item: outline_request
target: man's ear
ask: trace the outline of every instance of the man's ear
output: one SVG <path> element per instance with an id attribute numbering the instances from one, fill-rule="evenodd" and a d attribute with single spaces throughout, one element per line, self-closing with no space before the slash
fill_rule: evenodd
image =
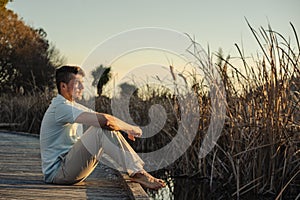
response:
<path id="1" fill-rule="evenodd" d="M 60 88 L 61 90 L 67 88 L 67 84 L 63 82 L 60 82 Z"/>

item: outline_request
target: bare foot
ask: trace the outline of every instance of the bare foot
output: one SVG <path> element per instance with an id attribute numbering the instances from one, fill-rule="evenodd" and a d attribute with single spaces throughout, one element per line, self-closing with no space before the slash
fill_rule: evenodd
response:
<path id="1" fill-rule="evenodd" d="M 135 174 L 131 177 L 131 180 L 134 182 L 140 183 L 143 186 L 147 188 L 157 190 L 161 188 L 166 186 L 166 184 L 163 180 L 159 179 L 156 178 L 151 175 L 147 172 L 146 171 L 142 171 Z"/>

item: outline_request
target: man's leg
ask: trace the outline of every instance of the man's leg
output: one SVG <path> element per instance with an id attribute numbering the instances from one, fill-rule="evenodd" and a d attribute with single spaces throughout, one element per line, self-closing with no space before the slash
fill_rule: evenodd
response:
<path id="1" fill-rule="evenodd" d="M 102 155 L 102 152 L 107 154 L 118 166 L 114 166 L 116 169 L 126 172 L 130 175 L 137 172 L 143 170 L 144 163 L 141 159 L 128 143 L 119 131 L 110 131 L 103 129 L 92 127 L 91 126 L 84 134 L 81 138 L 82 143 L 91 154 L 96 157 L 97 160 L 100 160 L 100 156 Z"/>
<path id="2" fill-rule="evenodd" d="M 53 183 L 58 184 L 74 184 L 82 181 L 87 178 L 97 165 L 98 164 L 98 160 L 94 156 L 89 153 L 80 140 L 79 140 L 63 158 L 62 157 L 61 165 L 58 170 L 54 178 Z"/>
<path id="3" fill-rule="evenodd" d="M 93 171 L 97 164 L 104 150 L 118 165 L 117 168 L 127 172 L 130 174 L 143 170 L 143 162 L 130 146 L 119 132 L 109 131 L 94 127 L 90 127 L 84 134 L 81 138 L 62 159 L 60 167 L 55 175 L 53 183 L 58 184 L 73 184 L 82 181 Z"/>
<path id="4" fill-rule="evenodd" d="M 95 168 L 103 152 L 107 154 L 125 171 L 127 171 L 132 178 L 132 180 L 140 183 L 148 188 L 157 189 L 165 185 L 162 180 L 154 178 L 143 169 L 144 163 L 119 132 L 103 130 L 99 128 L 90 127 L 76 144 L 72 148 L 62 161 L 62 163 L 54 179 L 54 183 L 59 184 L 73 184 L 84 180 Z"/>
<path id="5" fill-rule="evenodd" d="M 139 183 L 146 187 L 153 189 L 158 189 L 165 186 L 165 182 L 163 180 L 155 178 L 145 171 L 143 168 L 144 163 L 141 159 L 128 143 L 119 131 L 110 131 L 104 130 L 97 128 L 89 128 L 82 137 L 81 140 L 84 145 L 91 154 L 95 156 L 99 160 L 102 153 L 99 153 L 99 149 L 110 156 L 117 164 L 121 167 L 122 171 L 126 171 L 131 176 L 131 180 Z"/>

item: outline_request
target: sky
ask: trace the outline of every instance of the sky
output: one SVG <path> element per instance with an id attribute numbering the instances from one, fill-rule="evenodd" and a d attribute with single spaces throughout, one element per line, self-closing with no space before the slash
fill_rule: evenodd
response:
<path id="1" fill-rule="evenodd" d="M 205 49 L 209 48 L 211 52 L 217 52 L 221 47 L 225 55 L 238 55 L 234 44 L 243 45 L 246 54 L 255 54 L 259 48 L 246 22 L 245 17 L 256 30 L 262 26 L 266 28 L 269 23 L 275 31 L 276 30 L 285 36 L 293 36 L 292 30 L 289 24 L 291 21 L 298 31 L 300 31 L 300 0 L 246 0 L 159 0 L 153 0 L 149 1 L 143 0 L 111 0 L 107 1 L 101 0 L 53 0 L 49 1 L 43 0 L 15 0 L 6 6 L 20 16 L 27 24 L 36 28 L 42 28 L 46 31 L 48 40 L 55 45 L 62 55 L 67 59 L 67 63 L 72 63 L 82 65 L 93 52 L 106 41 L 110 41 L 117 36 L 134 30 L 152 27 L 182 34 L 187 34 L 196 40 Z M 139 54 L 130 54 L 122 63 L 120 59 L 112 61 L 122 67 L 123 72 L 130 69 L 135 63 L 130 62 L 146 57 Z M 164 52 L 163 61 L 155 61 L 156 63 L 173 64 L 175 58 Z M 112 47 L 107 47 L 106 51 L 114 51 L 109 48 L 117 49 L 126 46 L 129 42 L 124 41 Z M 157 45 L 154 41 L 165 42 L 147 33 L 146 40 L 153 41 Z M 171 43 L 179 43 L 176 39 L 169 39 L 166 33 L 166 39 Z M 149 58 L 146 58 L 145 64 L 149 63 Z M 124 52 L 121 52 L 120 58 L 124 56 Z M 107 63 L 101 60 L 97 62 Z M 132 33 L 131 38 L 136 36 Z M 144 62 L 140 60 L 139 65 Z M 108 45 L 113 42 L 108 42 Z"/>

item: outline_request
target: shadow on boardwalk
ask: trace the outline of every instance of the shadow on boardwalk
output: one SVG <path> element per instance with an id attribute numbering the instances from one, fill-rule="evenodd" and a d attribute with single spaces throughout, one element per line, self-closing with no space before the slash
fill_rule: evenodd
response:
<path id="1" fill-rule="evenodd" d="M 11 133 L 3 131 L 0 131 L 0 199 L 83 199 L 105 199 L 109 200 L 142 199 L 149 199 L 147 195 L 140 185 L 129 181 L 127 176 L 102 164 L 99 164 L 93 173 L 89 176 L 85 182 L 75 185 L 69 186 L 45 184 L 43 181 L 43 176 L 41 170 L 41 163 L 38 137 L 27 134 Z"/>

